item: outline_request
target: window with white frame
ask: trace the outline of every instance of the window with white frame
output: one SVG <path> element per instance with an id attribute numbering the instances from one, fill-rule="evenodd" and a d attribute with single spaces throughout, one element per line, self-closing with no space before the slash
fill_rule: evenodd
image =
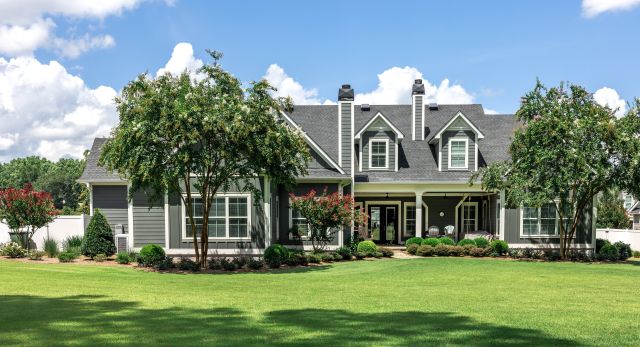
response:
<path id="1" fill-rule="evenodd" d="M 468 169 L 468 139 L 449 139 L 449 169 Z"/>
<path id="2" fill-rule="evenodd" d="M 553 202 L 547 203 L 538 208 L 534 207 L 523 207 L 521 219 L 522 231 L 522 236 L 557 236 L 558 234 L 557 216 L 555 204 L 556 203 Z"/>
<path id="3" fill-rule="evenodd" d="M 404 222 L 404 237 L 411 237 L 416 236 L 416 219 L 417 215 L 415 203 L 405 203 L 404 210 L 405 221 Z"/>
<path id="4" fill-rule="evenodd" d="M 388 140 L 384 139 L 371 139 L 369 147 L 370 151 L 370 160 L 369 164 L 371 169 L 384 169 L 388 168 Z"/>
<path id="5" fill-rule="evenodd" d="M 624 208 L 627 209 L 631 208 L 633 204 L 633 196 L 630 194 L 625 194 L 624 199 Z"/>
<path id="6" fill-rule="evenodd" d="M 478 216 L 478 202 L 466 202 L 468 203 L 463 203 L 462 208 L 462 227 L 464 232 L 470 232 L 477 231 L 478 223 L 477 224 Z"/>
<path id="7" fill-rule="evenodd" d="M 290 207 L 290 229 L 293 234 L 295 230 L 295 234 L 293 236 L 310 237 L 310 229 L 306 218 L 302 216 L 299 210 L 294 208 Z"/>
<path id="8" fill-rule="evenodd" d="M 208 226 L 208 232 L 209 238 L 249 238 L 250 218 L 250 195 L 228 196 L 221 196 L 217 195 L 213 198 L 209 213 Z M 195 222 L 196 236 L 202 231 L 204 211 L 202 200 L 201 198 L 192 198 L 192 211 Z M 185 209 L 184 213 L 185 231 L 182 237 L 189 238 L 193 238 L 193 230 L 190 223 L 188 214 Z"/>

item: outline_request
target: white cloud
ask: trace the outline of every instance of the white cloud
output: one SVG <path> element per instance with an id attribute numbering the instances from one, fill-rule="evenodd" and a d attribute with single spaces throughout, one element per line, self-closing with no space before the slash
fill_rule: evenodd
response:
<path id="1" fill-rule="evenodd" d="M 195 72 L 203 66 L 203 61 L 195 57 L 193 48 L 190 43 L 181 42 L 175 45 L 170 58 L 164 67 L 157 70 L 156 76 L 159 76 L 167 72 L 168 72 L 174 75 L 178 75 L 186 70 L 188 70 L 197 80 L 205 77 L 201 74 Z"/>
<path id="2" fill-rule="evenodd" d="M 384 71 L 378 75 L 378 85 L 376 89 L 370 92 L 361 93 L 357 93 L 355 97 L 356 103 L 383 104 L 406 104 L 411 103 L 411 91 L 415 79 L 422 79 L 425 87 L 425 98 L 427 102 L 437 102 L 443 104 L 452 104 L 456 103 L 467 104 L 473 102 L 474 97 L 470 94 L 461 86 L 457 84 L 451 85 L 449 79 L 444 79 L 438 87 L 427 80 L 423 79 L 423 74 L 419 70 L 414 67 L 404 66 L 406 67 L 393 67 Z"/>
<path id="3" fill-rule="evenodd" d="M 5 161 L 18 156 L 37 154 L 53 160 L 67 156 L 80 158 L 96 136 L 107 136 L 110 130 L 117 122 L 117 115 L 113 101 L 117 93 L 113 88 L 102 86 L 93 89 L 87 86 L 81 78 L 71 74 L 61 65 L 55 61 L 44 64 L 31 57 L 20 57 L 7 60 L 0 58 L 0 140 L 0 160 Z"/>
<path id="4" fill-rule="evenodd" d="M 125 10 L 134 9 L 142 0 L 121 0 L 99 1 L 75 0 L 0 0 L 0 54 L 5 54 L 12 57 L 30 55 L 38 49 L 45 48 L 52 49 L 61 56 L 65 57 L 74 58 L 91 49 L 100 49 L 112 47 L 115 43 L 114 38 L 109 35 L 100 35 L 94 36 L 87 34 L 76 37 L 66 38 L 56 36 L 53 31 L 56 25 L 51 17 L 55 16 L 76 19 L 94 19 L 101 20 L 111 15 L 119 15 Z"/>
<path id="5" fill-rule="evenodd" d="M 318 96 L 318 90 L 314 88 L 312 89 L 306 89 L 298 82 L 286 74 L 283 68 L 276 64 L 271 64 L 268 68 L 266 74 L 262 77 L 278 90 L 274 94 L 274 96 L 279 97 L 285 97 L 290 96 L 293 100 L 294 104 L 306 105 L 321 104 L 336 104 L 328 99 L 322 102 Z"/>
<path id="6" fill-rule="evenodd" d="M 592 18 L 597 16 L 605 12 L 612 11 L 612 12 L 629 10 L 639 5 L 640 5 L 640 0 L 582 0 L 582 11 L 584 16 L 588 18 Z"/>
<path id="7" fill-rule="evenodd" d="M 594 98 L 597 103 L 603 106 L 606 106 L 615 111 L 616 117 L 621 117 L 625 114 L 626 110 L 626 104 L 625 100 L 621 98 L 615 89 L 607 87 L 604 87 L 597 90 L 593 95 Z"/>
<path id="8" fill-rule="evenodd" d="M 499 112 L 496 112 L 498 111 L 492 109 L 484 108 L 485 115 L 486 114 L 499 114 Z"/>

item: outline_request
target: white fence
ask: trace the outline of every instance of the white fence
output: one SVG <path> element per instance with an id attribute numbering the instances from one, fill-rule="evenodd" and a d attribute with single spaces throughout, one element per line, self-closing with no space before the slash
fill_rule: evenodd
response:
<path id="1" fill-rule="evenodd" d="M 44 239 L 48 237 L 57 241 L 59 245 L 69 236 L 83 236 L 86 224 L 88 224 L 89 216 L 82 214 L 84 215 L 60 216 L 56 217 L 56 219 L 46 227 L 37 230 L 32 239 L 38 249 L 42 250 L 43 248 Z M 8 226 L 4 223 L 0 223 L 0 243 L 10 242 L 9 230 Z"/>
<path id="2" fill-rule="evenodd" d="M 632 250 L 640 250 L 640 230 L 614 229 L 597 229 L 596 234 L 596 238 L 608 240 L 612 243 L 619 241 L 623 241 L 625 243 L 630 244 Z"/>

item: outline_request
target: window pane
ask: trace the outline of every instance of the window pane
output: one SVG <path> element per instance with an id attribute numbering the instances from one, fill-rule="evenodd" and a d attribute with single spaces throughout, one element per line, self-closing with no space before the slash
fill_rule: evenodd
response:
<path id="1" fill-rule="evenodd" d="M 230 218 L 229 221 L 229 237 L 248 237 L 248 232 L 247 219 L 245 218 Z"/>
<path id="2" fill-rule="evenodd" d="M 536 208 L 528 207 L 524 207 L 523 210 L 523 217 L 526 219 L 530 218 L 537 219 L 537 210 Z"/>
<path id="3" fill-rule="evenodd" d="M 208 231 L 209 237 L 226 237 L 225 228 L 225 219 L 223 218 L 210 218 L 209 221 L 209 229 Z"/>
<path id="4" fill-rule="evenodd" d="M 554 235 L 555 233 L 555 219 L 542 219 L 541 222 L 541 235 Z"/>
<path id="5" fill-rule="evenodd" d="M 247 199 L 246 197 L 230 197 L 229 200 L 229 216 L 236 217 L 234 216 L 239 216 L 246 217 L 247 215 L 248 208 Z"/>
<path id="6" fill-rule="evenodd" d="M 371 166 L 374 168 L 381 168 L 386 166 L 386 151 L 387 143 L 380 141 L 371 141 Z"/>
<path id="7" fill-rule="evenodd" d="M 407 206 L 405 212 L 406 210 L 405 223 L 405 236 L 411 236 L 415 235 L 416 231 L 416 207 L 414 206 Z"/>
<path id="8" fill-rule="evenodd" d="M 523 234 L 526 235 L 538 235 L 538 231 L 537 218 L 536 220 L 528 219 L 524 219 L 523 222 Z"/>
<path id="9" fill-rule="evenodd" d="M 194 237 L 193 236 L 193 228 L 192 230 L 191 224 L 187 216 L 186 223 L 186 236 L 190 238 Z M 200 218 L 193 218 L 195 219 L 196 229 L 196 236 L 199 236 L 201 232 L 202 226 L 202 219 Z"/>
<path id="10" fill-rule="evenodd" d="M 556 215 L 555 205 L 552 203 L 548 203 L 550 204 L 544 204 L 541 208 L 541 218 L 550 218 L 555 219 Z"/>
<path id="11" fill-rule="evenodd" d="M 463 141 L 450 141 L 451 151 L 451 167 L 455 168 L 458 167 L 465 167 L 466 155 L 467 155 L 466 150 L 466 143 Z"/>
<path id="12" fill-rule="evenodd" d="M 202 200 L 199 198 L 193 198 L 192 201 L 192 205 L 193 213 L 194 217 L 202 217 L 203 215 L 203 207 Z"/>
<path id="13" fill-rule="evenodd" d="M 215 198 L 212 200 L 212 204 L 209 212 L 209 216 L 212 217 L 224 217 L 225 215 L 225 199 L 223 198 Z"/>

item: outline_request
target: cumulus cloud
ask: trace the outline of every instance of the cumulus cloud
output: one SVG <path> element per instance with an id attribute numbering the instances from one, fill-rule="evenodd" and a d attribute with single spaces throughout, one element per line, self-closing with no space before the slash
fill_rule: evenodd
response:
<path id="1" fill-rule="evenodd" d="M 640 0 L 582 0 L 582 11 L 584 16 L 588 18 L 592 18 L 609 11 L 615 12 L 629 10 L 640 5 Z"/>
<path id="2" fill-rule="evenodd" d="M 314 88 L 310 89 L 305 89 L 301 84 L 285 73 L 283 68 L 276 64 L 271 64 L 268 68 L 266 73 L 263 77 L 273 86 L 278 90 L 273 94 L 278 97 L 291 97 L 295 105 L 296 104 L 306 105 L 321 104 L 335 104 L 330 100 L 326 99 L 323 103 L 318 96 L 318 90 Z"/>
<path id="3" fill-rule="evenodd" d="M 606 106 L 615 111 L 616 117 L 621 117 L 625 114 L 626 110 L 626 104 L 625 100 L 621 98 L 616 90 L 608 87 L 604 87 L 597 90 L 593 95 L 594 98 L 597 103 L 603 106 Z"/>
<path id="4" fill-rule="evenodd" d="M 101 20 L 110 15 L 118 15 L 124 11 L 135 8 L 142 0 L 89 1 L 84 0 L 0 0 L 0 53 L 13 57 L 18 56 L 30 55 L 38 49 L 45 48 L 52 49 L 61 56 L 65 57 L 74 58 L 88 50 L 112 47 L 115 43 L 114 38 L 109 35 L 94 35 L 85 34 L 78 37 L 65 38 L 56 36 L 54 32 L 56 25 L 51 16 L 63 17 L 75 19 L 96 19 Z"/>
<path id="5" fill-rule="evenodd" d="M 197 79 L 203 78 L 203 74 L 198 74 L 196 71 L 203 66 L 203 61 L 195 57 L 193 48 L 190 43 L 181 42 L 175 45 L 170 58 L 164 67 L 157 70 L 156 77 L 168 72 L 174 75 L 178 75 L 186 70 L 190 71 L 193 76 Z"/>
<path id="6" fill-rule="evenodd" d="M 54 61 L 44 64 L 31 57 L 19 57 L 6 60 L 0 57 L 0 119 L 4 120 L 0 124 L 0 161 L 6 161 L 14 157 L 35 154 L 55 160 L 61 157 L 82 157 L 83 151 L 89 147 L 94 137 L 108 135 L 110 130 L 117 123 L 117 116 L 113 100 L 118 93 L 112 88 L 103 85 L 93 89 L 87 86 L 81 78 L 69 73 L 62 65 Z"/>

